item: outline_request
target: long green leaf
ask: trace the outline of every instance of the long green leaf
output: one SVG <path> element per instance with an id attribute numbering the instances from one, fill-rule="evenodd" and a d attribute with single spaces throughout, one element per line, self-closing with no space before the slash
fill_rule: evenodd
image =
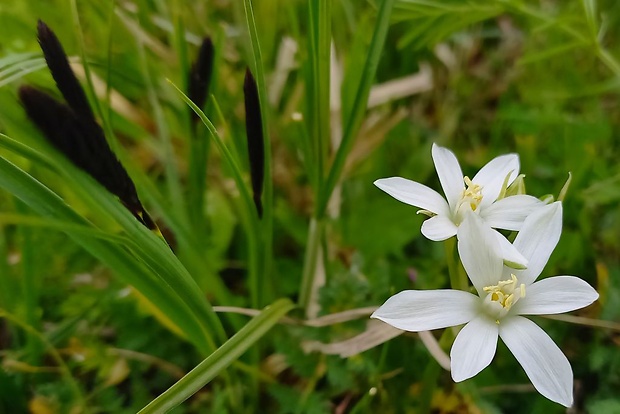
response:
<path id="1" fill-rule="evenodd" d="M 270 301 L 273 296 L 271 290 L 274 285 L 274 281 L 266 278 L 272 275 L 273 223 L 273 191 L 271 143 L 268 128 L 268 104 L 262 56 L 253 9 L 252 0 L 244 0 L 244 10 L 250 39 L 252 60 L 251 66 L 257 85 L 261 110 L 262 124 L 262 131 L 264 139 L 264 164 L 263 199 L 264 213 L 261 221 L 262 229 L 261 233 L 262 238 L 260 258 L 262 259 L 262 268 L 257 270 L 258 274 L 256 279 L 257 289 L 262 289 L 256 303 L 261 306 L 263 301 Z"/>
<path id="2" fill-rule="evenodd" d="M 346 120 L 346 127 L 344 131 L 342 141 L 337 151 L 326 182 L 318 200 L 317 217 L 322 217 L 325 213 L 328 202 L 334 188 L 339 180 L 343 170 L 347 156 L 352 148 L 366 111 L 369 94 L 374 79 L 389 27 L 391 13 L 395 0 L 383 0 L 379 9 L 377 20 L 366 62 L 351 113 L 348 120 Z"/>
<path id="3" fill-rule="evenodd" d="M 263 336 L 287 313 L 295 307 L 289 299 L 280 299 L 266 308 L 212 354 L 204 360 L 180 380 L 141 410 L 140 414 L 163 413 L 167 412 L 180 404 L 198 391 L 245 352 Z"/>
<path id="4" fill-rule="evenodd" d="M 176 324 L 199 349 L 206 353 L 214 348 L 212 339 L 207 335 L 198 319 L 183 300 L 172 289 L 145 266 L 138 261 L 119 245 L 87 235 L 82 232 L 73 232 L 70 227 L 64 230 L 73 240 L 100 260 L 116 273 L 121 280 L 133 286 L 150 301 L 162 310 L 165 315 Z M 47 218 L 64 221 L 78 225 L 90 225 L 87 221 L 69 207 L 53 192 L 31 176 L 10 162 L 0 157 L 0 187 L 13 194 L 36 212 Z"/>
<path id="5" fill-rule="evenodd" d="M 44 165 L 52 166 L 53 170 L 58 171 L 74 183 L 73 189 L 79 193 L 84 201 L 90 202 L 90 206 L 102 216 L 110 217 L 120 224 L 127 233 L 128 239 L 132 241 L 131 248 L 149 267 L 189 305 L 202 325 L 202 331 L 209 340 L 211 350 L 215 349 L 215 344 L 211 337 L 210 330 L 214 330 L 220 341 L 224 341 L 226 337 L 220 322 L 195 281 L 165 243 L 142 225 L 129 213 L 127 209 L 90 177 L 71 164 L 66 162 L 54 163 L 51 159 L 4 135 L 0 134 L 0 145 L 36 162 L 42 161 Z"/>
<path id="6" fill-rule="evenodd" d="M 308 2 L 309 34 L 309 78 L 309 103 L 307 116 L 310 123 L 311 146 L 316 167 L 314 180 L 316 185 L 317 198 L 323 190 L 325 168 L 331 132 L 330 127 L 330 66 L 331 44 L 331 0 L 313 0 Z"/>

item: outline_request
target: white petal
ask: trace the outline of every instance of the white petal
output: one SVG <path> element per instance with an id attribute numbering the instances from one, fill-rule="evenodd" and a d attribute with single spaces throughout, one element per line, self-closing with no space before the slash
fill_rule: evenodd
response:
<path id="1" fill-rule="evenodd" d="M 476 375 L 490 364 L 495 354 L 496 350 L 498 334 L 498 325 L 493 321 L 485 316 L 479 316 L 470 322 L 459 332 L 451 349 L 450 355 L 451 359 L 451 374 L 454 381 L 457 382 L 463 381 Z"/>
<path id="2" fill-rule="evenodd" d="M 371 315 L 371 318 L 377 318 L 399 329 L 415 332 L 443 328 L 467 323 L 476 316 L 480 298 L 467 292 L 455 290 L 428 290 L 424 291 L 408 290 L 399 293 L 391 297 Z"/>
<path id="3" fill-rule="evenodd" d="M 432 149 L 432 156 L 439 179 L 451 209 L 454 211 L 456 205 L 460 199 L 464 188 L 464 179 L 462 171 L 457 159 L 453 152 L 443 147 L 433 144 Z"/>
<path id="4" fill-rule="evenodd" d="M 561 202 L 557 202 L 544 206 L 535 211 L 524 221 L 523 225 L 514 242 L 516 249 L 528 260 L 527 269 L 516 274 L 521 282 L 527 285 L 533 283 L 542 271 L 559 240 L 562 227 L 562 206 Z"/>
<path id="5" fill-rule="evenodd" d="M 519 231 L 521 228 L 525 219 L 534 211 L 545 204 L 535 197 L 527 195 L 515 195 L 499 200 L 485 208 L 481 208 L 480 214 L 484 219 L 487 224 L 493 228 L 506 229 L 506 230 Z"/>
<path id="6" fill-rule="evenodd" d="M 494 202 L 498 197 L 504 182 L 508 174 L 510 174 L 508 185 L 518 176 L 520 165 L 518 155 L 514 154 L 509 154 L 498 156 L 482 167 L 472 180 L 472 182 L 481 186 L 483 198 L 480 205 L 480 209 Z"/>
<path id="7" fill-rule="evenodd" d="M 537 391 L 548 399 L 568 407 L 572 406 L 573 398 L 572 394 L 573 382 L 573 374 L 569 361 L 549 336 L 533 322 L 528 319 L 519 316 L 503 319 L 499 327 L 499 335 L 521 365 Z"/>
<path id="8" fill-rule="evenodd" d="M 585 307 L 597 300 L 599 296 L 597 292 L 586 282 L 578 277 L 568 276 L 557 276 L 538 281 L 527 287 L 526 292 L 526 296 L 517 302 L 513 308 L 513 311 L 518 314 L 534 315 L 553 314 L 568 312 Z"/>
<path id="9" fill-rule="evenodd" d="M 498 244 L 500 248 L 501 252 L 501 257 L 503 258 L 504 264 L 512 269 L 525 269 L 528 265 L 528 260 L 517 250 L 515 246 L 508 241 L 502 234 L 494 230 L 493 230 L 496 236 Z M 505 281 L 505 278 L 501 279 Z"/>
<path id="10" fill-rule="evenodd" d="M 446 201 L 439 193 L 424 185 L 414 181 L 399 177 L 390 177 L 392 178 L 379 179 L 374 182 L 376 186 L 396 199 L 402 202 L 437 214 L 446 215 L 450 215 L 450 210 Z"/>
<path id="11" fill-rule="evenodd" d="M 502 275 L 503 263 L 500 248 L 497 241 L 496 232 L 486 225 L 478 215 L 474 213 L 468 213 L 463 221 L 458 228 L 457 239 L 458 237 L 458 252 L 464 267 L 471 281 L 481 296 L 487 295 L 483 291 L 483 287 L 497 284 Z"/>
<path id="12" fill-rule="evenodd" d="M 457 227 L 446 215 L 438 215 L 428 219 L 423 222 L 421 230 L 422 234 L 429 239 L 435 241 L 442 241 L 454 236 L 457 234 Z"/>

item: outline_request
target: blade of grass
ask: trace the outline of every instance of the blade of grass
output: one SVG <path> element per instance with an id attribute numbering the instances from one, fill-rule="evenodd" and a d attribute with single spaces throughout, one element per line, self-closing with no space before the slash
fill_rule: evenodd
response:
<path id="1" fill-rule="evenodd" d="M 113 196 L 103 189 L 89 176 L 67 162 L 54 164 L 49 158 L 0 133 L 0 145 L 34 161 L 42 160 L 43 165 L 53 165 L 52 170 L 58 171 L 70 180 L 75 183 L 74 189 L 81 193 L 83 199 L 89 201 L 94 211 L 99 211 L 102 216 L 110 216 L 122 226 L 128 234 L 128 238 L 134 242 L 133 247 L 153 270 L 164 277 L 171 286 L 190 304 L 202 321 L 209 321 L 219 337 L 220 341 L 224 341 L 226 337 L 220 322 L 194 280 L 165 243 L 139 223 Z"/>
<path id="2" fill-rule="evenodd" d="M 21 303 L 20 310 L 25 323 L 36 330 L 40 330 L 39 306 L 39 292 L 38 273 L 36 268 L 37 256 L 35 252 L 33 228 L 23 226 L 18 227 L 21 258 L 20 262 L 21 268 L 20 280 L 21 282 Z M 39 340 L 31 334 L 27 334 L 25 349 L 28 355 L 28 360 L 33 364 L 39 364 L 41 350 Z M 23 212 L 28 208 L 22 203 L 18 201 L 16 207 L 18 211 Z"/>
<path id="3" fill-rule="evenodd" d="M 323 191 L 325 168 L 325 164 L 328 154 L 330 131 L 330 62 L 331 40 L 331 0 L 313 0 L 308 3 L 308 14 L 310 31 L 309 42 L 310 59 L 309 94 L 309 110 L 307 115 L 309 119 L 313 152 L 316 165 L 316 180 L 317 186 L 316 190 L 317 200 Z"/>
<path id="4" fill-rule="evenodd" d="M 279 299 L 254 318 L 224 344 L 175 384 L 141 410 L 140 414 L 161 413 L 167 412 L 180 404 L 198 391 L 244 353 L 262 337 L 285 315 L 295 306 L 287 299 Z"/>
<path id="5" fill-rule="evenodd" d="M 315 218 L 311 218 L 309 227 L 305 253 L 304 256 L 304 264 L 302 272 L 302 280 L 299 292 L 298 304 L 301 309 L 303 309 L 306 316 L 310 316 L 308 313 L 308 307 L 311 301 L 312 293 L 314 289 L 314 276 L 316 272 L 316 267 L 319 260 L 319 255 L 321 251 L 321 242 L 324 231 L 324 220 L 318 220 Z"/>
<path id="6" fill-rule="evenodd" d="M 196 227 L 187 228 L 175 214 L 175 212 L 168 208 L 166 202 L 152 181 L 148 179 L 144 173 L 135 168 L 127 168 L 141 193 L 153 208 L 157 214 L 167 225 L 174 234 L 176 238 L 179 248 L 179 257 L 195 279 L 203 276 L 204 264 L 204 257 L 201 251 L 197 250 L 196 247 L 202 244 L 201 237 Z M 212 295 L 218 303 L 231 303 L 230 293 L 221 279 L 217 274 L 207 274 L 208 278 L 206 282 L 208 296 Z"/>
<path id="7" fill-rule="evenodd" d="M 165 173 L 165 178 L 172 206 L 177 214 L 177 217 L 182 218 L 184 223 L 188 222 L 185 215 L 184 198 L 181 189 L 181 183 L 179 175 L 177 162 L 174 155 L 174 151 L 169 130 L 163 110 L 159 102 L 148 61 L 144 45 L 139 39 L 136 42 L 139 60 L 144 78 L 149 103 L 151 107 L 157 128 L 157 132 L 162 148 Z"/>
<path id="8" fill-rule="evenodd" d="M 178 289 L 160 276 L 150 271 L 126 251 L 115 244 L 66 229 L 65 232 L 80 245 L 112 269 L 125 282 L 132 285 L 141 292 L 153 303 L 160 307 L 169 318 L 176 323 L 187 336 L 202 352 L 207 353 L 215 349 L 215 344 L 204 324 L 205 320 L 199 319 L 180 296 L 176 293 Z M 65 221 L 79 225 L 89 225 L 86 221 L 69 207 L 54 193 L 31 176 L 3 158 L 0 158 L 0 186 L 17 197 L 37 213 L 49 218 Z M 132 217 L 121 205 L 120 210 Z M 106 193 L 103 189 L 99 187 L 99 193 Z M 146 230 L 161 243 L 152 233 Z"/>
<path id="9" fill-rule="evenodd" d="M 19 65 L 14 71 L 13 68 L 8 68 L 7 70 L 0 72 L 0 88 L 15 81 L 30 73 L 34 72 L 47 67 L 44 58 L 39 59 L 33 59 L 29 61 L 23 65 Z"/>
<path id="10" fill-rule="evenodd" d="M 113 133 L 112 122 L 112 113 L 111 96 L 112 88 L 111 84 L 113 48 L 114 27 L 115 15 L 114 10 L 115 6 L 115 2 L 110 2 L 108 22 L 107 45 L 107 58 L 104 66 L 105 76 L 105 96 L 104 100 L 105 108 L 105 116 L 101 118 L 104 119 L 104 127 L 109 128 L 107 137 L 111 150 L 116 153 L 119 149 L 118 141 Z M 94 88 L 94 82 L 91 80 Z"/>
<path id="11" fill-rule="evenodd" d="M 260 224 L 262 228 L 261 234 L 262 238 L 260 257 L 262 258 L 262 269 L 258 270 L 257 283 L 262 290 L 257 306 L 261 306 L 271 301 L 274 296 L 272 289 L 275 285 L 274 281 L 270 278 L 272 274 L 273 246 L 273 188 L 271 143 L 268 128 L 268 104 L 265 81 L 265 76 L 259 39 L 251 0 L 244 0 L 244 9 L 251 47 L 251 60 L 250 64 L 257 86 L 261 111 L 264 157 L 263 200 L 263 216 Z"/>
<path id="12" fill-rule="evenodd" d="M 383 0 L 380 6 L 374 31 L 366 62 L 351 113 L 345 123 L 345 128 L 342 141 L 337 151 L 324 187 L 319 195 L 316 214 L 319 219 L 324 216 L 329 200 L 334 188 L 339 180 L 348 154 L 351 150 L 365 114 L 369 95 L 372 84 L 375 78 L 376 72 L 387 34 L 389 26 L 391 13 L 395 0 Z M 329 55 L 327 55 L 327 62 L 329 71 Z M 329 89 L 327 93 L 329 100 Z"/>
<path id="13" fill-rule="evenodd" d="M 130 212 L 110 194 L 102 189 L 90 176 L 83 174 L 71 165 L 63 165 L 64 176 L 70 177 L 75 184 L 74 190 L 79 193 L 83 200 L 88 201 L 91 208 L 103 214 L 109 214 L 116 220 L 127 233 L 129 239 L 133 241 L 135 246 L 134 253 L 171 286 L 174 291 L 185 301 L 202 323 L 203 330 L 210 336 L 209 330 L 213 330 L 219 341 L 225 340 L 226 336 L 220 321 L 193 278 L 164 241 L 136 220 Z"/>
<path id="14" fill-rule="evenodd" d="M 125 237 L 118 235 L 109 233 L 90 226 L 77 224 L 65 221 L 54 220 L 28 214 L 0 213 L 0 225 L 10 224 L 41 228 L 41 229 L 50 230 L 61 232 L 67 230 L 87 236 L 115 243 L 128 245 L 131 241 Z"/>
<path id="15" fill-rule="evenodd" d="M 70 5 L 74 29 L 77 37 L 80 53 L 81 62 L 83 67 L 86 81 L 86 88 L 87 94 L 91 97 L 90 101 L 94 107 L 94 113 L 101 118 L 104 131 L 108 141 L 112 139 L 113 135 L 113 131 L 110 123 L 110 119 L 105 114 L 97 97 L 96 90 L 93 82 L 89 63 L 86 56 L 85 46 L 80 18 L 76 0 L 70 0 Z"/>
<path id="16" fill-rule="evenodd" d="M 258 220 L 258 216 L 248 187 L 243 179 L 241 170 L 234 156 L 221 139 L 215 127 L 200 108 L 195 105 L 177 86 L 170 82 L 179 94 L 183 100 L 200 118 L 209 131 L 219 151 L 230 169 L 238 189 L 241 196 L 241 205 L 240 212 L 246 227 L 248 239 L 249 269 L 258 269 L 257 261 L 258 245 L 258 236 L 260 233 L 260 226 Z M 259 291 L 258 276 L 255 272 L 250 272 L 250 282 L 252 298 L 252 304 L 258 303 L 259 299 L 258 295 Z"/>

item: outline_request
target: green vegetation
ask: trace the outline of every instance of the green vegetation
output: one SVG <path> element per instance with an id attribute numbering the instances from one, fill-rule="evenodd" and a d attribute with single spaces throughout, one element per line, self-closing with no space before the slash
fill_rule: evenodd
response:
<path id="1" fill-rule="evenodd" d="M 402 176 L 441 190 L 430 155 L 433 141 L 454 151 L 468 176 L 499 154 L 518 152 L 529 194 L 542 198 L 551 192 L 556 199 L 571 172 L 572 180 L 564 201 L 564 224 L 561 240 L 541 276 L 576 274 L 596 288 L 601 298 L 593 305 L 569 315 L 531 318 L 546 330 L 570 360 L 574 372 L 576 412 L 620 412 L 620 96 L 620 6 L 613 1 L 447 0 L 243 0 L 3 0 L 0 5 L 0 356 L 0 413 L 156 413 L 172 407 L 174 413 L 420 413 L 424 412 L 521 413 L 562 413 L 565 409 L 537 394 L 511 353 L 501 343 L 493 363 L 475 378 L 455 384 L 415 333 L 395 334 L 367 317 L 390 296 L 404 289 L 437 289 L 450 287 L 449 271 L 459 273 L 452 243 L 430 242 L 419 233 L 424 216 L 374 187 L 377 178 Z M 27 117 L 18 97 L 19 86 L 31 85 L 63 101 L 37 44 L 37 19 L 45 21 L 59 37 L 111 147 L 134 182 L 142 203 L 165 237 L 145 227 L 111 193 L 53 148 Z M 247 67 L 255 77 L 261 106 L 264 158 L 261 217 L 256 210 L 245 129 L 244 80 Z M 188 100 L 188 77 L 204 36 L 211 37 L 214 52 L 209 97 L 201 109 Z M 445 351 L 451 347 L 453 330 L 432 332 Z"/>

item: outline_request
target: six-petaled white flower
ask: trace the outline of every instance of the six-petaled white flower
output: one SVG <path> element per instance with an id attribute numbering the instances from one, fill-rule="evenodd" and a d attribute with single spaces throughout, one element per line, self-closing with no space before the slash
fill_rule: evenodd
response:
<path id="1" fill-rule="evenodd" d="M 442 241 L 458 234 L 457 230 L 463 221 L 466 213 L 473 211 L 479 215 L 487 225 L 493 228 L 519 231 L 526 217 L 545 203 L 530 195 L 515 195 L 504 198 L 502 193 L 515 179 L 519 174 L 519 159 L 517 154 L 508 154 L 496 157 L 488 163 L 471 179 L 463 174 L 457 159 L 453 152 L 433 143 L 432 156 L 439 179 L 445 195 L 445 199 L 436 191 L 420 183 L 399 177 L 381 179 L 374 181 L 376 186 L 401 202 L 420 208 L 420 212 L 432 216 L 424 222 L 421 229 L 423 235 L 432 241 Z M 528 265 L 507 239 L 495 231 L 495 236 L 502 250 L 502 257 L 515 267 L 524 267 Z"/>
<path id="2" fill-rule="evenodd" d="M 410 331 L 422 331 L 466 324 L 458 334 L 450 352 L 452 377 L 457 382 L 473 377 L 490 364 L 495 354 L 499 336 L 518 360 L 535 387 L 542 395 L 567 407 L 572 405 L 573 374 L 568 360 L 549 336 L 533 322 L 520 315 L 535 315 L 563 313 L 587 306 L 598 298 L 598 293 L 585 281 L 573 276 L 557 276 L 535 281 L 546 264 L 559 239 L 562 225 L 562 207 L 559 201 L 535 211 L 527 218 L 513 244 L 528 261 L 528 269 L 516 270 L 504 266 L 494 233 L 483 221 L 479 215 L 467 211 L 459 227 L 458 248 L 462 263 L 479 296 L 458 290 L 403 291 L 390 298 L 372 316 L 400 329 Z"/>

